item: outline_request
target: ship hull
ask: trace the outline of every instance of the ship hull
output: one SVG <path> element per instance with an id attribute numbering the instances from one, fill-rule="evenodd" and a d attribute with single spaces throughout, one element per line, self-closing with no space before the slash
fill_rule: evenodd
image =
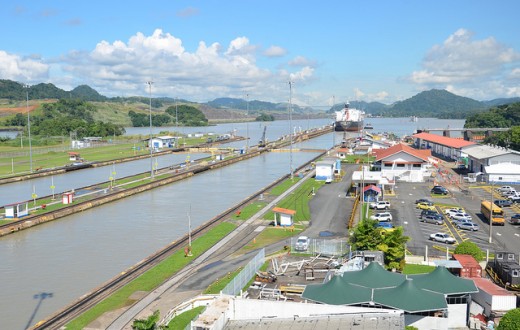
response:
<path id="1" fill-rule="evenodd" d="M 334 127 L 335 127 L 335 131 L 342 131 L 340 132 L 347 131 L 356 131 L 354 132 L 361 131 L 363 128 L 363 121 L 336 121 Z"/>

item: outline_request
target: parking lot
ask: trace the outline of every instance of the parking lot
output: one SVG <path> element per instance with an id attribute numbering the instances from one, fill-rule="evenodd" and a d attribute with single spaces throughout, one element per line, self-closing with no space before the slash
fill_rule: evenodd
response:
<path id="1" fill-rule="evenodd" d="M 403 226 L 405 235 L 411 238 L 407 245 L 408 251 L 416 255 L 424 255 L 428 245 L 428 255 L 442 255 L 446 253 L 446 247 L 454 248 L 451 244 L 446 244 L 429 240 L 431 234 L 439 232 L 446 233 L 456 240 L 455 245 L 467 240 L 474 242 L 482 249 L 491 253 L 497 250 L 520 251 L 520 226 L 514 226 L 507 222 L 514 213 L 520 213 L 520 208 L 517 203 L 510 207 L 503 208 L 506 221 L 505 226 L 493 226 L 491 233 L 491 244 L 490 237 L 489 224 L 480 213 L 481 201 L 485 199 L 489 200 L 491 196 L 491 186 L 469 187 L 462 192 L 457 186 L 446 186 L 450 193 L 446 195 L 432 195 L 430 191 L 433 185 L 426 183 L 403 183 L 396 184 L 395 191 L 397 195 L 385 197 L 391 204 L 389 211 L 392 215 L 394 226 Z M 477 231 L 471 231 L 460 229 L 444 214 L 447 208 L 462 208 L 472 217 L 472 221 L 481 228 Z M 431 223 L 420 222 L 421 209 L 416 207 L 415 200 L 425 198 L 433 202 L 436 210 L 443 215 L 443 224 L 439 225 Z M 493 195 L 493 200 L 502 199 L 496 191 Z M 370 211 L 374 214 L 381 211 Z"/>

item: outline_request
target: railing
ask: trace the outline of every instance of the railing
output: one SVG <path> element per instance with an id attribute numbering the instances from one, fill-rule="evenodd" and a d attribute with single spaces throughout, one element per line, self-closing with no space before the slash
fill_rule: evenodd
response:
<path id="1" fill-rule="evenodd" d="M 257 255 L 246 265 L 238 275 L 233 278 L 233 279 L 222 291 L 223 294 L 231 295 L 235 295 L 239 294 L 246 285 L 265 262 L 265 249 L 261 249 Z"/>

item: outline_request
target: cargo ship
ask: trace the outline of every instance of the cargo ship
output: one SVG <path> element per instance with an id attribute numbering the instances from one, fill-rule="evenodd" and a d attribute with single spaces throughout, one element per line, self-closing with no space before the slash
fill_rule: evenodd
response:
<path id="1" fill-rule="evenodd" d="M 344 109 L 334 112 L 336 116 L 334 126 L 336 131 L 359 131 L 363 129 L 364 115 L 365 115 L 364 111 L 349 107 L 349 103 L 346 103 Z"/>

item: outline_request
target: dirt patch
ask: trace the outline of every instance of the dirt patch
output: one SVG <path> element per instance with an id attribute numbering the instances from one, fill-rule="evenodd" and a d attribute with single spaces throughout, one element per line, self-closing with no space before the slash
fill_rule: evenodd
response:
<path id="1" fill-rule="evenodd" d="M 27 107 L 14 107 L 4 108 L 0 108 L 0 115 L 4 115 L 21 113 L 25 113 L 34 111 L 39 105 L 39 104 L 35 105 L 30 105 Z"/>

